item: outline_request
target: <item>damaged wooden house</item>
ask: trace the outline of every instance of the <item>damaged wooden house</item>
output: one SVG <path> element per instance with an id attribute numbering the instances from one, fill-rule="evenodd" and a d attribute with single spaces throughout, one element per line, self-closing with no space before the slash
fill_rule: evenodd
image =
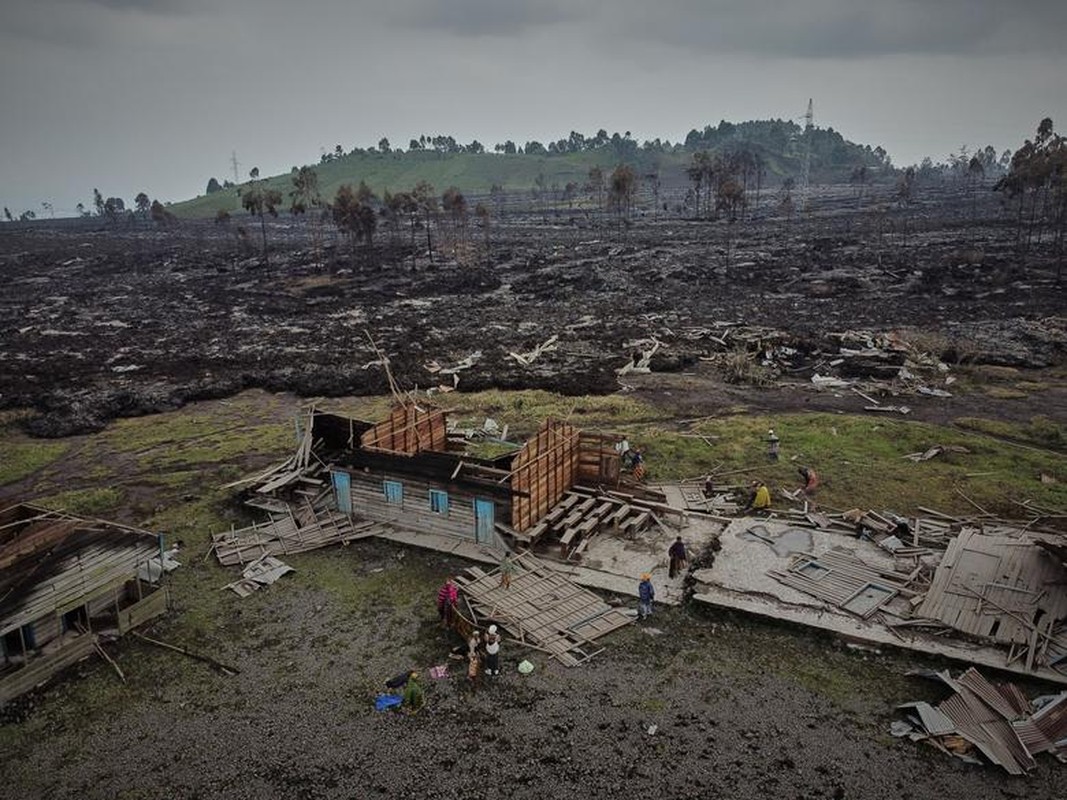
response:
<path id="1" fill-rule="evenodd" d="M 166 590 L 150 582 L 159 575 L 162 562 L 161 538 L 156 534 L 98 520 L 85 519 L 27 504 L 15 504 L 0 509 L 0 705 L 46 682 L 53 675 L 98 649 L 97 636 L 104 631 L 117 636 L 165 612 L 167 604 Z"/>
<path id="2" fill-rule="evenodd" d="M 374 423 L 316 410 L 310 411 L 297 453 L 285 463 L 249 481 L 245 502 L 271 513 L 270 523 L 215 536 L 215 550 L 223 564 L 245 563 L 263 555 L 279 555 L 381 533 L 381 524 L 431 537 L 446 537 L 499 555 L 507 549 L 528 549 L 540 544 L 561 548 L 564 555 L 579 552 L 583 541 L 603 529 L 636 532 L 652 522 L 648 508 L 620 497 L 600 496 L 584 487 L 619 487 L 622 437 L 586 432 L 566 422 L 548 419 L 523 443 L 497 442 L 498 455 L 483 455 L 450 430 L 445 410 L 407 402 L 397 404 L 386 419 Z"/>

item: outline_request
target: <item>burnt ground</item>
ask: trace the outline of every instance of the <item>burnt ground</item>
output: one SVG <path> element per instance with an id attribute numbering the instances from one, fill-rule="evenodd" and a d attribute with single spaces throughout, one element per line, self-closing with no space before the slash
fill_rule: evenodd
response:
<path id="1" fill-rule="evenodd" d="M 782 366 L 788 378 L 806 380 L 838 348 L 834 332 L 908 330 L 935 358 L 1040 369 L 1063 362 L 1067 331 L 1062 317 L 1067 303 L 1046 243 L 1035 242 L 1024 260 L 1017 253 L 1014 227 L 991 193 L 976 207 L 947 189 L 928 188 L 913 208 L 893 208 L 839 186 L 814 194 L 810 212 L 791 218 L 772 213 L 767 201 L 747 219 L 731 224 L 645 214 L 627 226 L 583 212 L 509 213 L 485 231 L 474 225 L 455 231 L 442 219 L 434 230 L 436 259 L 430 264 L 423 230 L 416 231 L 414 252 L 407 231 L 380 231 L 376 248 L 352 248 L 328 234 L 313 247 L 306 222 L 285 218 L 270 223 L 271 265 L 230 229 L 201 221 L 158 230 L 145 224 L 105 226 L 95 220 L 0 226 L 0 407 L 37 408 L 30 430 L 40 436 L 59 436 L 99 429 L 108 419 L 177 407 L 189 400 L 224 397 L 251 386 L 317 397 L 383 393 L 387 384 L 365 332 L 370 331 L 386 353 L 401 385 L 425 387 L 454 381 L 424 368 L 432 360 L 446 368 L 481 353 L 459 376 L 459 389 L 544 388 L 571 394 L 614 392 L 620 385 L 614 371 L 634 356 L 633 341 L 654 336 L 663 344 L 650 363 L 655 373 L 691 371 L 716 350 L 725 325 L 762 326 L 782 333 L 777 340 L 796 352 Z M 556 334 L 558 348 L 524 367 L 507 354 L 527 351 Z"/>
<path id="2" fill-rule="evenodd" d="M 379 340 L 403 385 L 452 382 L 423 368 L 432 359 L 447 367 L 481 350 L 475 365 L 460 372 L 460 389 L 537 387 L 575 393 L 615 392 L 636 338 L 662 341 L 649 375 L 623 375 L 626 388 L 684 418 L 740 407 L 768 410 L 858 410 L 854 394 L 810 391 L 810 375 L 825 372 L 842 330 L 907 330 L 965 381 L 969 370 L 1012 368 L 1010 384 L 1059 375 L 1046 390 L 1008 399 L 965 390 L 948 399 L 906 396 L 916 418 L 941 421 L 968 414 L 1025 421 L 1038 414 L 1063 419 L 1064 294 L 1042 245 L 1022 264 L 993 200 L 979 208 L 979 225 L 952 194 L 928 190 L 912 210 L 885 209 L 842 188 L 822 191 L 810 214 L 791 219 L 762 212 L 736 225 L 644 216 L 625 228 L 583 213 L 513 214 L 494 222 L 488 254 L 476 228 L 453 248 L 445 230 L 434 231 L 445 257 L 431 267 L 424 247 L 415 252 L 384 230 L 374 253 L 328 240 L 320 252 L 309 245 L 303 222 L 271 223 L 272 261 L 269 268 L 230 231 L 197 222 L 163 230 L 95 224 L 0 226 L 0 407 L 37 409 L 29 429 L 44 437 L 96 430 L 112 417 L 142 414 L 255 386 L 307 395 L 381 393 L 386 381 L 363 331 Z M 527 797 L 1048 798 L 1062 797 L 1063 769 L 1043 757 L 1034 773 L 1019 780 L 887 736 L 895 703 L 939 697 L 937 689 L 904 673 L 918 666 L 945 667 L 913 656 L 859 651 L 817 636 L 689 607 L 658 612 L 653 625 L 614 633 L 592 663 L 569 671 L 510 645 L 505 651 L 505 676 L 472 695 L 460 679 L 432 683 L 429 708 L 417 717 L 376 714 L 370 704 L 381 681 L 405 668 L 442 663 L 452 642 L 436 627 L 431 593 L 455 564 L 437 555 L 364 542 L 289 559 L 298 572 L 246 601 L 217 591 L 232 575 L 191 551 L 173 581 L 175 608 L 152 630 L 241 668 L 233 678 L 129 638 L 108 648 L 129 677 L 123 686 L 101 659 L 87 661 L 15 710 L 20 719 L 0 726 L 0 798 Z M 796 353 L 776 361 L 774 380 L 762 386 L 726 383 L 715 357 L 723 322 L 766 327 Z M 506 355 L 529 350 L 556 333 L 559 347 L 525 368 Z M 529 678 L 514 672 L 521 655 L 538 665 Z"/>

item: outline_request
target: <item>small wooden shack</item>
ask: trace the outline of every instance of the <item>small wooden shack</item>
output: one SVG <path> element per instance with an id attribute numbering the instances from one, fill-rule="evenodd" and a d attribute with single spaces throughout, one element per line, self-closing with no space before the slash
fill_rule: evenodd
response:
<path id="1" fill-rule="evenodd" d="M 409 403 L 397 405 L 386 420 L 373 424 L 321 412 L 313 413 L 311 438 L 331 460 L 330 478 L 337 510 L 377 521 L 395 523 L 413 531 L 462 537 L 495 550 L 533 543 L 527 533 L 577 484 L 616 486 L 620 475 L 620 455 L 613 445 L 619 437 L 588 434 L 561 420 L 545 420 L 533 436 L 518 448 L 491 459 L 480 458 L 449 442 L 445 411 Z"/>
<path id="2" fill-rule="evenodd" d="M 161 557 L 161 539 L 156 534 L 98 520 L 85 519 L 27 504 L 17 504 L 0 508 L 0 705 L 48 680 L 55 673 L 95 651 L 97 632 L 106 630 L 118 635 L 166 611 L 166 591 L 139 578 L 139 572 L 150 560 Z"/>

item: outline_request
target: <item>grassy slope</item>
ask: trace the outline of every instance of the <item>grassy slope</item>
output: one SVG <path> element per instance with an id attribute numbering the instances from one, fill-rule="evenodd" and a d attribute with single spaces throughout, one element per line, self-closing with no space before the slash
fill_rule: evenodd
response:
<path id="1" fill-rule="evenodd" d="M 544 176 L 546 186 L 557 184 L 561 189 L 569 182 L 586 183 L 589 170 L 596 164 L 609 171 L 617 161 L 609 147 L 598 150 L 555 156 L 538 156 L 466 153 L 445 155 L 429 152 L 408 152 L 401 154 L 353 154 L 332 163 L 315 165 L 322 197 L 331 199 L 343 183 L 357 185 L 361 179 L 380 197 L 386 189 L 393 192 L 410 189 L 421 180 L 429 181 L 439 192 L 452 186 L 470 194 L 487 194 L 494 183 L 510 191 L 525 190 L 534 186 L 538 175 Z M 212 218 L 220 208 L 232 212 L 241 210 L 237 189 L 229 189 L 169 206 L 179 218 Z M 658 164 L 659 168 L 679 170 L 689 159 L 689 154 L 640 154 L 636 166 L 648 170 Z M 281 191 L 287 205 L 292 185 L 289 174 L 268 178 L 265 184 Z"/>

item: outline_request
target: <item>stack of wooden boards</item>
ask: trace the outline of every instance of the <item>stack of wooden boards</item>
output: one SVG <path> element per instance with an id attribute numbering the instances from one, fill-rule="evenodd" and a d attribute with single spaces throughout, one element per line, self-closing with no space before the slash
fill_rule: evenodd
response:
<path id="1" fill-rule="evenodd" d="M 508 588 L 502 587 L 498 569 L 488 573 L 477 567 L 470 568 L 455 578 L 474 624 L 480 626 L 493 622 L 503 627 L 517 643 L 548 653 L 566 666 L 577 666 L 602 651 L 590 648 L 595 639 L 634 621 L 632 613 L 610 606 L 594 593 L 571 582 L 568 578 L 548 567 L 531 554 L 524 553 L 513 558 L 514 570 Z"/>
<path id="2" fill-rule="evenodd" d="M 291 509 L 285 514 L 270 514 L 268 521 L 214 535 L 212 547 L 220 563 L 225 566 L 243 565 L 263 557 L 299 553 L 334 544 L 345 544 L 353 540 L 373 536 L 381 532 L 381 524 L 368 521 L 357 522 L 347 515 L 324 508 L 318 508 L 306 501 L 295 513 Z"/>
<path id="3" fill-rule="evenodd" d="M 629 537 L 635 536 L 665 518 L 675 519 L 680 512 L 660 502 L 623 491 L 607 491 L 577 486 L 563 495 L 562 499 L 532 528 L 515 536 L 524 543 L 551 542 L 559 545 L 562 558 L 578 558 L 592 540 L 600 532 Z"/>

